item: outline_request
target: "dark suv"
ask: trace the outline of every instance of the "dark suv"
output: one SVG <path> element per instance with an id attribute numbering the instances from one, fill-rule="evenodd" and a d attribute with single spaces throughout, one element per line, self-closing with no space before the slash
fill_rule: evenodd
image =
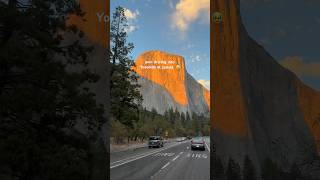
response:
<path id="1" fill-rule="evenodd" d="M 155 147 L 159 147 L 157 148 L 163 147 L 163 138 L 160 136 L 150 136 L 149 138 L 148 147 L 150 148 Z"/>

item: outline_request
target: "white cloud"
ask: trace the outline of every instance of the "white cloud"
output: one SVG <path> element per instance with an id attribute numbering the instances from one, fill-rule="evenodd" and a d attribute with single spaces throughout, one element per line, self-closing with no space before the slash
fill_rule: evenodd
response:
<path id="1" fill-rule="evenodd" d="M 129 26 L 125 28 L 125 32 L 130 33 L 135 31 L 140 28 L 138 27 L 140 26 L 134 25 L 129 25 Z"/>
<path id="2" fill-rule="evenodd" d="M 187 47 L 189 49 L 193 48 L 194 47 L 196 46 L 193 44 L 188 44 Z"/>
<path id="3" fill-rule="evenodd" d="M 174 7 L 173 0 L 166 0 L 166 3 L 169 5 L 170 9 L 174 9 Z"/>
<path id="4" fill-rule="evenodd" d="M 203 86 L 209 90 L 210 90 L 210 80 L 205 80 L 201 79 L 197 81 L 199 82 L 197 83 L 199 83 Z"/>
<path id="5" fill-rule="evenodd" d="M 195 55 L 197 56 L 193 56 L 191 59 L 192 64 L 193 63 L 196 62 L 200 62 L 201 60 L 200 55 Z"/>
<path id="6" fill-rule="evenodd" d="M 180 0 L 176 5 L 175 10 L 172 16 L 172 24 L 173 28 L 176 28 L 182 32 L 186 32 L 187 31 L 189 27 L 194 21 L 204 19 L 202 18 L 209 19 L 210 9 L 210 0 Z"/>
<path id="7" fill-rule="evenodd" d="M 192 50 L 195 46 L 195 44 L 191 43 L 184 45 L 181 49 L 184 51 L 188 51 Z"/>
<path id="8" fill-rule="evenodd" d="M 140 14 L 140 12 L 138 10 L 132 11 L 129 9 L 125 8 L 124 10 L 124 14 L 128 20 L 135 20 Z"/>
<path id="9" fill-rule="evenodd" d="M 301 57 L 295 56 L 291 56 L 293 57 L 285 57 L 282 61 L 281 59 L 280 64 L 284 66 L 286 68 L 295 73 L 296 75 L 301 76 L 316 77 L 320 77 L 320 62 L 316 61 L 312 62 L 308 62 L 304 61 Z"/>
<path id="10" fill-rule="evenodd" d="M 139 26 L 135 24 L 137 24 L 138 17 L 140 16 L 140 12 L 137 10 L 134 11 L 126 8 L 124 8 L 124 14 L 126 17 L 128 21 L 128 27 L 125 28 L 125 31 L 128 33 L 130 33 L 137 30 L 138 28 L 139 30 Z"/>
<path id="11" fill-rule="evenodd" d="M 206 54 L 196 54 L 192 53 L 190 56 L 190 61 L 191 63 L 195 63 L 200 62 L 207 61 L 208 59 Z"/>

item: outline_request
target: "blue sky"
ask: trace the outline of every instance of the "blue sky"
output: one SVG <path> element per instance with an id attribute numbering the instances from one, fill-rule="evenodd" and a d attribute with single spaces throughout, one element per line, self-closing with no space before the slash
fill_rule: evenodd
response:
<path id="1" fill-rule="evenodd" d="M 240 0 L 242 19 L 250 36 L 251 36 L 269 52 L 275 59 L 286 67 L 294 72 L 308 85 L 320 91 L 320 0 Z"/>
<path id="2" fill-rule="evenodd" d="M 140 54 L 145 51 L 152 50 L 160 50 L 175 54 L 181 55 L 185 58 L 187 70 L 196 80 L 200 80 L 208 86 L 209 86 L 210 74 L 210 37 L 209 14 L 209 0 L 183 0 L 110 0 L 111 14 L 117 6 L 121 6 L 127 9 L 126 12 L 130 27 L 128 30 L 128 41 L 134 43 L 135 47 L 132 56 L 134 59 Z"/>

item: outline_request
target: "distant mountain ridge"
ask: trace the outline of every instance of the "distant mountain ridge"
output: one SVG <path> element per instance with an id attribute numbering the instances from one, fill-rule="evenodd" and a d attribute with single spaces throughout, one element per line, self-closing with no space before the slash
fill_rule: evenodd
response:
<path id="1" fill-rule="evenodd" d="M 187 73 L 185 66 L 185 59 L 181 56 L 167 53 L 162 51 L 153 50 L 142 53 L 135 61 L 136 65 L 134 69 L 140 77 L 139 82 L 141 86 L 140 91 L 144 99 L 142 104 L 146 109 L 151 110 L 152 108 L 156 109 L 158 113 L 163 114 L 171 108 L 178 110 L 180 112 L 186 112 L 206 115 L 208 118 L 210 109 L 209 105 L 210 99 L 210 92 L 193 78 L 190 74 Z"/>

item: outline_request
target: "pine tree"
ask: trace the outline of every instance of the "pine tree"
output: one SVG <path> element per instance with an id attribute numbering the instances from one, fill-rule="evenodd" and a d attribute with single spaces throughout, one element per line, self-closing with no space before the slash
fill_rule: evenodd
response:
<path id="1" fill-rule="evenodd" d="M 139 91 L 138 77 L 132 68 L 135 65 L 134 62 L 129 55 L 134 47 L 132 43 L 127 43 L 127 34 L 126 29 L 128 25 L 126 17 L 124 13 L 124 8 L 118 6 L 113 14 L 111 25 L 111 30 L 110 34 L 111 44 L 110 56 L 111 70 L 111 80 L 110 84 L 111 98 L 111 112 L 113 116 L 128 127 L 133 128 L 134 122 L 138 120 L 138 111 L 142 101 L 142 97 Z"/>
<path id="2" fill-rule="evenodd" d="M 191 120 L 191 118 L 189 112 L 187 110 L 186 115 L 186 121 L 190 122 Z"/>
<path id="3" fill-rule="evenodd" d="M 239 164 L 234 161 L 234 160 L 230 158 L 229 160 L 227 169 L 226 174 L 227 180 L 241 180 L 240 168 Z"/>
<path id="4" fill-rule="evenodd" d="M 168 112 L 169 116 L 169 121 L 172 126 L 174 125 L 175 121 L 175 115 L 174 111 L 172 107 L 170 107 Z"/>
<path id="5" fill-rule="evenodd" d="M 301 171 L 299 167 L 295 162 L 291 167 L 290 172 L 290 179 L 293 180 L 299 180 L 303 179 L 303 176 Z"/>
<path id="6" fill-rule="evenodd" d="M 261 176 L 263 180 L 282 180 L 281 175 L 281 170 L 279 166 L 274 162 L 271 159 L 267 158 L 264 162 L 262 166 L 262 171 Z"/>
<path id="7" fill-rule="evenodd" d="M 198 136 L 200 135 L 200 122 L 199 118 L 196 113 L 193 112 L 192 117 L 191 123 L 191 127 L 194 132 L 195 135 Z"/>
<path id="8" fill-rule="evenodd" d="M 157 114 L 158 114 L 155 108 L 152 108 L 151 113 L 151 117 L 152 115 L 151 120 L 154 120 Z"/>
<path id="9" fill-rule="evenodd" d="M 255 180 L 257 179 L 255 169 L 253 164 L 248 155 L 245 156 L 245 157 L 243 169 L 243 180 Z"/>
<path id="10" fill-rule="evenodd" d="M 223 178 L 224 176 L 224 169 L 223 164 L 221 160 L 218 156 L 214 155 L 213 156 L 213 160 L 211 170 L 212 175 L 214 179 L 217 178 Z"/>
<path id="11" fill-rule="evenodd" d="M 181 114 L 181 120 L 183 128 L 186 128 L 186 115 L 183 111 Z"/>

